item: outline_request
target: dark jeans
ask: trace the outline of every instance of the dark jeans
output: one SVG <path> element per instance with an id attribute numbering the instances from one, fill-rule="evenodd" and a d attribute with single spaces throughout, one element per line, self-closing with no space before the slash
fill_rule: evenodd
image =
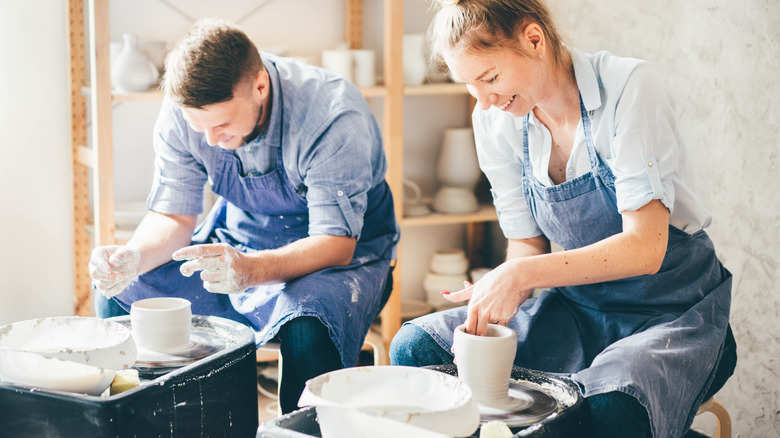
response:
<path id="1" fill-rule="evenodd" d="M 618 437 L 623 438 L 638 437 L 651 437 L 649 419 L 646 409 L 633 397 L 621 392 L 611 392 L 586 398 L 586 407 L 590 421 L 588 437 Z M 421 366 L 436 365 L 452 363 L 453 356 L 438 345 L 427 332 L 415 325 L 406 324 L 398 331 L 391 344 L 389 354 L 392 365 Z M 729 326 L 724 347 L 723 355 L 710 388 L 707 392 L 706 398 L 710 397 L 721 388 L 733 371 L 736 363 L 736 345 Z"/>

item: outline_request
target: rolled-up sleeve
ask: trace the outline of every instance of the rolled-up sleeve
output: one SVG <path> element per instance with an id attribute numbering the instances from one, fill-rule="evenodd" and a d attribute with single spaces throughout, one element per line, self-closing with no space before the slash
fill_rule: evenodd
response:
<path id="1" fill-rule="evenodd" d="M 175 108 L 166 98 L 155 125 L 153 143 L 155 153 L 154 176 L 152 188 L 147 200 L 147 207 L 151 210 L 166 214 L 189 215 L 196 215 L 201 213 L 203 208 L 203 189 L 208 179 L 206 170 L 187 146 L 189 132 L 186 128 L 186 123 L 180 118 L 175 117 Z"/>
<path id="2" fill-rule="evenodd" d="M 517 134 L 518 130 L 516 124 L 523 119 L 498 118 L 492 119 L 489 111 L 482 111 L 477 108 L 473 115 L 473 122 L 479 165 L 491 185 L 491 192 L 498 217 L 499 226 L 507 239 L 520 239 L 538 236 L 542 234 L 527 205 L 523 191 L 522 177 L 523 175 L 522 158 L 515 148 L 519 141 L 522 146 L 522 134 L 518 140 Z"/>
<path id="3" fill-rule="evenodd" d="M 301 151 L 298 163 L 305 187 L 309 214 L 309 235 L 329 235 L 359 238 L 367 205 L 367 195 L 372 185 L 373 177 L 377 163 L 372 163 L 372 142 L 377 141 L 371 133 L 366 118 L 358 112 L 346 110 L 338 113 L 333 119 L 326 122 L 316 136 L 308 149 Z"/>
<path id="4" fill-rule="evenodd" d="M 680 160 L 678 156 L 680 148 L 673 106 L 670 96 L 657 75 L 648 64 L 640 64 L 630 75 L 616 107 L 615 116 L 614 158 L 611 163 L 614 174 L 618 211 L 636 210 L 657 198 L 672 212 L 675 201 L 675 181 L 677 177 Z"/>

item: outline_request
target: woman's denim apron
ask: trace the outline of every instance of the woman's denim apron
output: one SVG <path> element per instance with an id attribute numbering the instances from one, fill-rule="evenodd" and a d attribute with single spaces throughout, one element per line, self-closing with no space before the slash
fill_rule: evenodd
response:
<path id="1" fill-rule="evenodd" d="M 126 309 L 136 300 L 156 296 L 177 296 L 191 300 L 193 314 L 220 316 L 244 323 L 255 330 L 257 346 L 262 345 L 273 338 L 284 323 L 296 317 L 311 316 L 318 318 L 328 329 L 331 338 L 339 351 L 343 366 L 354 366 L 368 329 L 380 310 L 380 302 L 389 271 L 396 232 L 392 196 L 385 182 L 369 190 L 363 228 L 351 262 L 348 266 L 323 269 L 288 282 L 254 287 L 237 294 L 214 294 L 205 290 L 199 276 L 183 277 L 179 271 L 180 262 L 170 262 L 141 276 L 115 299 Z M 238 159 L 231 150 L 221 150 L 219 168 L 210 175 L 214 192 L 221 196 L 193 237 L 193 244 L 225 242 L 246 253 L 280 247 L 308 236 L 308 212 L 305 198 L 296 193 L 284 170 L 282 151 L 278 151 L 275 170 L 261 176 L 243 177 Z"/>
<path id="2" fill-rule="evenodd" d="M 729 319 L 731 275 L 717 259 L 712 243 L 703 230 L 690 235 L 670 226 L 666 255 L 658 273 L 602 283 L 550 289 L 525 302 L 509 326 L 517 332 L 518 346 L 515 364 L 521 367 L 569 375 L 580 384 L 585 397 L 620 390 L 634 397 L 648 410 L 653 437 L 681 437 L 688 428 L 709 386 L 720 358 Z M 596 153 L 589 116 L 580 102 L 582 119 L 592 172 L 555 186 L 545 188 L 533 175 L 528 152 L 527 115 L 524 120 L 523 169 L 523 190 L 535 220 L 546 237 L 568 250 L 590 245 L 622 231 L 621 217 L 617 209 L 613 174 Z M 417 319 L 413 322 L 428 332 L 447 352 L 452 344 L 453 329 L 465 320 L 465 307 Z"/>

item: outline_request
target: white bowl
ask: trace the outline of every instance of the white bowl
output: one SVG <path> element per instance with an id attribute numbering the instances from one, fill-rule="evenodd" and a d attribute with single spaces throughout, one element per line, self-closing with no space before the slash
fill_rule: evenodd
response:
<path id="1" fill-rule="evenodd" d="M 431 272 L 439 274 L 463 274 L 467 272 L 469 267 L 469 262 L 463 249 L 455 248 L 450 249 L 445 249 L 436 251 L 431 258 L 429 267 Z"/>
<path id="2" fill-rule="evenodd" d="M 108 319 L 68 316 L 66 317 L 53 317 L 17 322 L 0 327 L 0 350 L 10 350 L 37 353 L 42 356 L 80 363 L 110 370 L 126 369 L 134 365 L 137 355 L 137 349 L 129 329 L 123 325 Z"/>
<path id="3" fill-rule="evenodd" d="M 477 405 L 472 398 L 472 391 L 456 377 L 428 369 L 402 366 L 370 366 L 344 369 L 327 373 L 309 380 L 299 402 L 299 406 L 315 406 L 324 438 L 335 437 L 345 438 L 364 436 L 365 427 L 385 422 L 388 427 L 409 426 L 409 431 L 421 432 L 416 436 L 425 436 L 424 431 L 435 436 L 439 434 L 451 436 L 469 436 L 478 428 L 480 416 Z M 388 429 L 374 427 L 371 436 L 399 436 L 389 434 Z M 372 424 L 371 418 L 383 420 Z M 393 420 L 389 424 L 384 420 Z"/>
<path id="4" fill-rule="evenodd" d="M 425 276 L 423 282 L 423 287 L 426 292 L 427 301 L 436 308 L 453 304 L 441 296 L 441 291 L 445 291 L 452 292 L 461 290 L 465 287 L 463 282 L 468 280 L 467 274 L 439 274 L 428 272 Z"/>
<path id="5" fill-rule="evenodd" d="M 92 395 L 100 395 L 109 387 L 114 378 L 116 371 L 71 361 L 48 357 L 36 353 L 6 349 L 0 349 L 0 379 L 12 383 L 42 389 L 81 393 Z"/>
<path id="6" fill-rule="evenodd" d="M 442 186 L 435 194 L 432 202 L 432 206 L 434 210 L 441 213 L 458 214 L 462 214 L 475 212 L 479 210 L 479 206 L 478 201 L 471 188 L 446 186 Z"/>

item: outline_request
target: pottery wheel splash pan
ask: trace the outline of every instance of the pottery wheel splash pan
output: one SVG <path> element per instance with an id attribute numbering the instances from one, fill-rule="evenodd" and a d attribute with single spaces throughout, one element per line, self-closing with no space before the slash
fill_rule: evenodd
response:
<path id="1" fill-rule="evenodd" d="M 201 437 L 233 437 L 242 438 L 254 436 L 258 427 L 256 381 L 257 377 L 255 340 L 253 331 L 241 323 L 218 317 L 194 315 L 192 328 L 201 330 L 219 338 L 225 343 L 222 349 L 151 380 L 142 380 L 141 386 L 115 395 L 103 397 L 44 390 L 0 382 L 0 436 L 19 438 L 57 437 L 64 438 Z M 129 323 L 129 316 L 119 316 L 111 320 Z"/>
<path id="2" fill-rule="evenodd" d="M 507 426 L 512 427 L 528 426 L 542 420 L 558 410 L 558 403 L 553 397 L 542 391 L 520 383 L 515 381 L 510 381 L 509 388 L 509 396 L 524 402 L 522 406 L 517 410 L 507 411 L 480 406 L 480 423 L 485 423 L 491 421 L 499 421 L 504 422 Z"/>
<path id="3" fill-rule="evenodd" d="M 190 335 L 191 343 L 188 349 L 174 355 L 138 348 L 138 354 L 133 368 L 138 370 L 140 376 L 146 378 L 159 376 L 178 368 L 192 363 L 224 349 L 226 345 L 224 338 L 203 325 L 205 320 L 194 317 Z M 131 329 L 129 318 L 116 321 Z"/>

